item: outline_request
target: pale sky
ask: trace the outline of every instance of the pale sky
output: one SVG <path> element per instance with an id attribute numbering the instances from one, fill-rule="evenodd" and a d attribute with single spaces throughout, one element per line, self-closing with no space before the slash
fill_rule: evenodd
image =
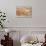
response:
<path id="1" fill-rule="evenodd" d="M 16 6 L 32 6 L 32 0 L 16 0 Z"/>

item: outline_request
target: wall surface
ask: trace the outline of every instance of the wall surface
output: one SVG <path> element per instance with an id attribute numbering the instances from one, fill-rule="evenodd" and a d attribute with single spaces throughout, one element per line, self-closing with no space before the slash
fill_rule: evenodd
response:
<path id="1" fill-rule="evenodd" d="M 25 5 L 25 1 L 27 0 L 22 1 L 23 0 L 19 0 L 21 1 L 16 0 L 0 0 L 0 9 L 6 12 L 7 17 L 8 21 L 6 25 L 8 27 L 46 27 L 46 7 L 45 3 L 46 5 L 46 0 L 32 0 L 32 19 L 30 18 L 16 18 L 16 7 L 18 4 L 21 5 L 22 2 L 23 4 L 22 5 L 30 6 L 29 5 L 30 3 L 27 5 L 27 2 Z M 18 3 L 17 5 L 17 1 L 18 1 Z M 20 2 L 21 2 L 21 3 L 20 4 Z"/>

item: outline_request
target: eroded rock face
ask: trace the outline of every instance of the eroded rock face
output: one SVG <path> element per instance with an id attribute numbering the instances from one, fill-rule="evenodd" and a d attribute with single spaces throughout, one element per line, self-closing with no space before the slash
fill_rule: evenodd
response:
<path id="1" fill-rule="evenodd" d="M 16 11 L 16 15 L 21 16 L 27 16 L 32 15 L 32 8 L 20 7 L 21 8 L 17 8 Z"/>

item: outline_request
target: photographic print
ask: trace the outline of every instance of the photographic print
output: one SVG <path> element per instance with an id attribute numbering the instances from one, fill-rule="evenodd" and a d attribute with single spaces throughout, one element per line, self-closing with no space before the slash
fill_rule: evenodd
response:
<path id="1" fill-rule="evenodd" d="M 30 7 L 17 7 L 16 10 L 16 15 L 19 16 L 28 16 L 32 17 L 32 8 Z"/>
<path id="2" fill-rule="evenodd" d="M 16 16 L 19 17 L 31 17 L 32 19 L 32 5 L 31 0 L 23 0 L 25 2 L 21 2 L 23 1 L 21 0 L 19 0 L 20 4 L 19 6 L 19 3 L 16 7 Z M 24 3 L 25 3 L 25 4 L 24 5 Z"/>

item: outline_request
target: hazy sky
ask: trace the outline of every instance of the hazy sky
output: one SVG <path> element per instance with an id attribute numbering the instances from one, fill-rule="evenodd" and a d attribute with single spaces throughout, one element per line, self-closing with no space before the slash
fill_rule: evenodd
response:
<path id="1" fill-rule="evenodd" d="M 16 6 L 32 6 L 32 0 L 16 0 Z"/>

